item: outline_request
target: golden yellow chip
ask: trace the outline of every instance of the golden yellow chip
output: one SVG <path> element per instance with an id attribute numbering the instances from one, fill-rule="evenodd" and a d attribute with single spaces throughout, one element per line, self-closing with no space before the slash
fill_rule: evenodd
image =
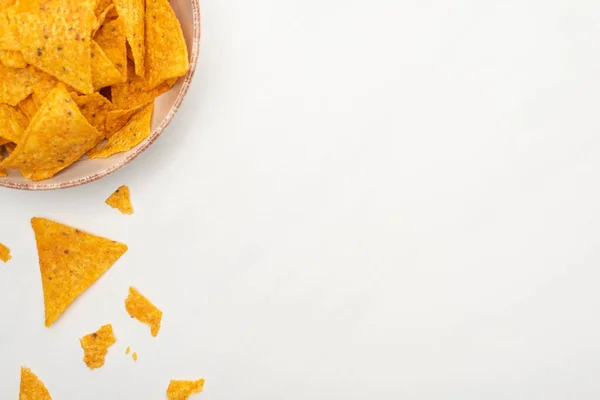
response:
<path id="1" fill-rule="evenodd" d="M 123 18 L 127 40 L 131 49 L 135 66 L 135 73 L 139 76 L 144 76 L 145 72 L 144 64 L 145 50 L 145 31 L 144 24 L 145 4 L 145 0 L 114 0 L 118 16 Z"/>
<path id="2" fill-rule="evenodd" d="M 187 47 L 180 24 L 168 0 L 146 0 L 146 78 L 147 88 L 151 89 L 167 80 L 185 75 L 189 68 L 188 54 Z"/>
<path id="3" fill-rule="evenodd" d="M 130 215 L 133 214 L 133 210 L 130 199 L 130 189 L 126 186 L 121 186 L 112 194 L 105 200 L 105 203 L 110 206 L 119 210 L 122 214 L 126 214 Z"/>
<path id="4" fill-rule="evenodd" d="M 80 339 L 81 346 L 84 351 L 84 361 L 88 367 L 92 370 L 103 366 L 105 362 L 105 357 L 108 352 L 108 348 L 113 345 L 116 341 L 111 324 L 108 324 L 103 326 L 96 332 L 86 335 Z"/>
<path id="5" fill-rule="evenodd" d="M 118 18 L 114 20 L 107 22 L 99 29 L 94 37 L 94 39 L 121 74 L 121 83 L 126 82 L 128 74 L 127 67 L 127 49 L 125 29 L 123 18 Z"/>
<path id="6" fill-rule="evenodd" d="M 140 107 L 124 110 L 115 110 L 108 113 L 106 120 L 105 126 L 106 132 L 106 136 L 109 138 L 115 133 L 125 126 L 130 119 L 134 114 L 140 110 Z"/>
<path id="7" fill-rule="evenodd" d="M 107 158 L 114 154 L 127 151 L 139 144 L 151 134 L 151 120 L 153 108 L 153 104 L 149 104 L 131 118 L 127 125 L 113 135 L 101 146 L 97 147 L 88 153 L 88 157 L 92 159 L 97 158 Z"/>
<path id="8" fill-rule="evenodd" d="M 15 106 L 33 92 L 34 85 L 40 80 L 40 76 L 36 72 L 33 67 L 21 68 L 10 68 L 6 67 L 2 64 L 0 64 L 0 82 L 3 82 L 0 86 L 0 103 L 6 103 Z"/>
<path id="9" fill-rule="evenodd" d="M 205 381 L 204 379 L 200 379 L 195 381 L 179 380 L 171 380 L 167 390 L 167 396 L 168 400 L 187 400 L 189 396 L 201 392 L 203 388 Z"/>
<path id="10" fill-rule="evenodd" d="M 0 104 L 0 138 L 6 139 L 10 142 L 18 143 L 20 142 L 29 122 L 26 116 L 19 110 L 11 106 L 4 104 Z"/>
<path id="11" fill-rule="evenodd" d="M 19 400 L 53 400 L 43 382 L 28 368 L 21 367 L 21 374 Z"/>
<path id="12" fill-rule="evenodd" d="M 74 300 L 90 286 L 114 264 L 127 250 L 127 245 L 90 234 L 68 226 L 42 218 L 32 218 L 31 222 L 35 235 L 37 246 L 44 294 L 45 312 L 45 327 L 50 327 Z"/>
<path id="13" fill-rule="evenodd" d="M 18 24 L 16 18 L 17 13 L 16 6 L 12 5 L 7 7 L 0 7 L 0 49 L 7 50 L 17 51 L 21 49 L 19 34 L 18 29 Z"/>
<path id="14" fill-rule="evenodd" d="M 4 50 L 0 50 L 0 61 L 5 67 L 16 68 L 24 68 L 28 65 L 20 51 Z"/>
<path id="15" fill-rule="evenodd" d="M 156 337 L 160 329 L 162 316 L 162 312 L 155 307 L 152 303 L 132 287 L 130 287 L 128 296 L 125 302 L 126 309 L 130 316 L 137 319 L 141 322 L 150 326 L 152 336 Z"/>
<path id="16" fill-rule="evenodd" d="M 92 30 L 91 37 L 93 38 L 98 29 L 103 25 L 106 19 L 108 14 L 114 9 L 114 5 L 113 4 L 109 4 L 103 12 L 98 15 L 97 14 L 96 22 L 95 22 Z"/>
<path id="17" fill-rule="evenodd" d="M 59 85 L 59 81 L 55 78 L 48 74 L 40 70 L 36 70 L 40 78 L 38 82 L 33 86 L 33 92 L 32 96 L 38 109 L 44 101 L 51 91 Z"/>
<path id="18" fill-rule="evenodd" d="M 86 119 L 79 110 L 75 102 L 63 87 L 59 86 L 51 92 L 27 128 L 14 153 L 0 163 L 0 167 L 8 169 L 17 169 L 25 171 L 35 171 L 31 179 L 38 180 L 46 179 L 70 165 L 81 157 L 87 151 L 97 144 L 100 134 Z"/>
<path id="19" fill-rule="evenodd" d="M 133 69 L 129 65 L 128 70 L 128 81 L 125 83 L 117 84 L 111 87 L 112 101 L 119 108 L 132 108 L 142 106 L 152 102 L 159 96 L 169 90 L 170 88 L 167 83 L 162 83 L 150 90 L 146 89 L 146 83 L 145 79 L 137 76 L 133 73 Z"/>
<path id="20" fill-rule="evenodd" d="M 133 360 L 136 361 L 137 361 L 138 357 L 136 352 L 133 352 L 132 355 Z"/>
<path id="21" fill-rule="evenodd" d="M 130 352 L 130 347 L 129 345 L 126 349 L 125 354 L 129 354 Z"/>
<path id="22" fill-rule="evenodd" d="M 121 82 L 122 78 L 121 74 L 106 55 L 100 46 L 94 41 L 92 41 L 91 53 L 92 57 L 92 79 L 94 90 L 98 90 L 105 87 Z"/>
<path id="23" fill-rule="evenodd" d="M 0 245 L 0 260 L 4 262 L 5 263 L 9 261 L 12 257 L 10 254 L 10 252 L 9 248 L 4 245 L 1 242 Z"/>
<path id="24" fill-rule="evenodd" d="M 114 5 L 112 0 L 97 0 L 97 4 L 95 7 L 95 14 L 97 17 L 101 15 L 110 5 Z"/>
<path id="25" fill-rule="evenodd" d="M 44 5 L 39 7 L 37 11 L 23 12 L 16 15 L 19 23 L 21 50 L 26 61 L 51 75 L 82 93 L 88 94 L 93 92 L 92 80 L 90 47 L 91 41 L 91 32 L 95 18 L 93 7 L 96 3 L 92 0 L 44 0 Z"/>
<path id="26" fill-rule="evenodd" d="M 33 119 L 34 116 L 38 109 L 38 107 L 33 99 L 33 94 L 32 94 L 18 104 L 19 109 L 26 117 L 29 120 Z"/>
<path id="27" fill-rule="evenodd" d="M 90 95 L 72 95 L 83 116 L 87 119 L 89 123 L 97 129 L 104 137 L 106 119 L 109 113 L 115 109 L 114 105 L 103 96 L 98 93 L 94 93 Z"/>

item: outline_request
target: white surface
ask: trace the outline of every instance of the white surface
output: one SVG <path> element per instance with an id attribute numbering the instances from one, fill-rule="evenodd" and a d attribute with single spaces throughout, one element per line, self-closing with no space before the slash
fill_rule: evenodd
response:
<path id="1" fill-rule="evenodd" d="M 172 125 L 154 146 L 131 165 L 104 180 L 79 188 L 47 193 L 0 191 L 3 209 L 0 240 L 12 248 L 14 260 L 0 268 L 0 399 L 17 398 L 20 365 L 29 366 L 44 380 L 55 399 L 162 399 L 172 377 L 207 378 L 203 400 L 408 399 L 597 399 L 600 395 L 600 335 L 598 282 L 600 278 L 600 117 L 600 3 L 596 1 L 540 0 L 483 1 L 479 0 L 388 1 L 322 0 L 204 0 L 202 6 L 203 38 L 200 64 L 192 90 Z M 42 294 L 30 217 L 37 214 L 128 243 L 130 252 L 70 308 L 52 329 L 43 328 Z M 118 339 L 102 369 L 91 372 L 85 367 L 77 338 L 111 321 Z M 122 304 L 130 284 L 137 287 L 164 310 L 163 328 L 155 340 L 146 327 L 128 317 Z M 131 186 L 136 215 L 125 218 L 102 202 L 121 183 Z M 123 353 L 128 344 L 140 355 L 137 364 Z"/>

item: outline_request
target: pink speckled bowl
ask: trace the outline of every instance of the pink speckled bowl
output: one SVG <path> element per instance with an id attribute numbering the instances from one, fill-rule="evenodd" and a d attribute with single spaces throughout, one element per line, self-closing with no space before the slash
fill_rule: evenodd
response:
<path id="1" fill-rule="evenodd" d="M 158 98 L 155 103 L 152 125 L 153 132 L 146 140 L 127 152 L 114 155 L 106 159 L 82 159 L 52 178 L 41 182 L 33 182 L 22 177 L 18 171 L 8 171 L 8 177 L 0 178 L 0 186 L 17 189 L 28 190 L 50 190 L 77 186 L 100 179 L 114 172 L 132 161 L 148 148 L 162 133 L 168 125 L 178 110 L 190 86 L 195 70 L 199 54 L 200 32 L 200 11 L 199 0 L 171 0 L 171 4 L 180 22 L 188 48 L 190 60 L 190 68 L 187 74 L 178 81 L 169 91 Z"/>

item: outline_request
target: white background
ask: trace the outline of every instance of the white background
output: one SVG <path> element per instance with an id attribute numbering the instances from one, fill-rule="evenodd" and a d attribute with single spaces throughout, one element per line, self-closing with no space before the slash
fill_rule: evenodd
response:
<path id="1" fill-rule="evenodd" d="M 20 366 L 29 366 L 44 380 L 54 399 L 163 399 L 170 378 L 207 378 L 202 400 L 409 399 L 598 399 L 600 395 L 600 184 L 600 2 L 588 0 L 203 0 L 201 57 L 194 84 L 177 117 L 159 141 L 130 166 L 103 180 L 79 188 L 41 193 L 0 190 L 0 241 L 11 247 L 14 260 L 0 267 L 0 399 L 17 399 Z M 33 216 L 46 217 L 129 244 L 130 251 L 65 313 L 50 330 L 43 327 L 43 303 L 34 237 L 28 221 Z M 118 338 L 101 370 L 88 371 L 77 338 L 111 322 Z M 130 319 L 122 304 L 132 284 L 165 312 L 159 337 L 151 338 L 148 327 Z M 104 205 L 103 200 L 122 183 L 130 185 L 136 214 L 129 218 Z M 137 363 L 123 353 L 128 344 L 140 355 Z"/>

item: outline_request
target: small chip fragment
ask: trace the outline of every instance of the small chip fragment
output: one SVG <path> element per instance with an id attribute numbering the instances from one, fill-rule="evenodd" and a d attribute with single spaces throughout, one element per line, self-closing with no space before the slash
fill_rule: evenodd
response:
<path id="1" fill-rule="evenodd" d="M 203 388 L 205 381 L 204 379 L 200 379 L 195 381 L 181 380 L 171 380 L 167 390 L 167 394 L 168 400 L 187 400 L 189 396 L 201 392 Z"/>
<path id="2" fill-rule="evenodd" d="M 91 66 L 93 87 L 94 87 L 95 92 L 102 88 L 118 83 L 122 81 L 121 73 L 113 64 L 111 60 L 107 56 L 99 45 L 94 41 L 92 41 L 91 52 L 92 62 Z"/>
<path id="3" fill-rule="evenodd" d="M 143 77 L 145 73 L 144 61 L 145 53 L 145 29 L 144 25 L 145 5 L 145 0 L 114 0 L 118 16 L 123 18 L 127 40 L 131 49 L 135 66 L 135 74 Z"/>
<path id="4" fill-rule="evenodd" d="M 86 335 L 80 339 L 80 343 L 84 352 L 84 361 L 88 367 L 92 370 L 103 366 L 105 362 L 105 357 L 108 351 L 108 348 L 113 345 L 116 341 L 111 324 L 108 324 L 103 326 L 96 332 Z"/>
<path id="5" fill-rule="evenodd" d="M 0 103 L 6 103 L 12 106 L 15 106 L 33 92 L 34 84 L 38 82 L 40 78 L 33 67 L 21 68 L 9 68 L 0 63 L 0 81 L 3 85 L 0 85 Z"/>
<path id="6" fill-rule="evenodd" d="M 138 357 L 136 352 L 133 352 L 132 355 L 133 360 L 136 361 L 137 361 Z"/>
<path id="7" fill-rule="evenodd" d="M 112 101 L 117 108 L 127 109 L 142 106 L 153 102 L 156 98 L 170 89 L 169 85 L 165 81 L 149 91 L 147 88 L 147 84 L 144 78 L 135 75 L 131 66 L 129 66 L 128 79 L 127 83 L 117 84 L 111 87 Z"/>
<path id="8" fill-rule="evenodd" d="M 125 354 L 129 354 L 130 352 L 130 347 L 129 345 L 126 349 Z"/>
<path id="9" fill-rule="evenodd" d="M 117 19 L 107 22 L 98 30 L 94 37 L 94 39 L 121 74 L 121 83 L 127 82 L 128 71 L 127 50 L 125 30 L 125 26 L 122 18 L 117 18 Z"/>
<path id="10" fill-rule="evenodd" d="M 45 324 L 47 328 L 53 324 L 72 302 L 101 276 L 127 251 L 127 245 L 90 234 L 68 226 L 42 218 L 32 218 L 31 222 L 35 235 L 37 246 L 43 287 L 45 308 Z"/>
<path id="11" fill-rule="evenodd" d="M 104 145 L 97 147 L 88 153 L 88 157 L 92 159 L 97 158 L 107 158 L 114 154 L 127 151 L 139 144 L 151 134 L 151 120 L 153 108 L 153 104 L 149 104 L 131 118 L 127 125 L 110 137 Z"/>
<path id="12" fill-rule="evenodd" d="M 105 203 L 110 206 L 119 210 L 123 214 L 129 215 L 133 214 L 133 209 L 131 204 L 130 195 L 130 191 L 127 185 L 121 186 L 112 194 L 106 199 Z"/>
<path id="13" fill-rule="evenodd" d="M 0 260 L 4 262 L 5 263 L 9 261 L 12 257 L 10 253 L 10 252 L 9 248 L 4 245 L 1 242 L 0 245 Z"/>
<path id="14" fill-rule="evenodd" d="M 146 77 L 147 89 L 151 89 L 168 80 L 180 77 L 186 74 L 189 68 L 188 53 L 187 47 L 180 24 L 168 0 L 146 0 Z"/>
<path id="15" fill-rule="evenodd" d="M 19 143 L 29 122 L 26 116 L 19 110 L 14 107 L 4 104 L 0 104 L 0 138 L 5 139 L 9 142 Z"/>
<path id="16" fill-rule="evenodd" d="M 124 301 L 126 309 L 130 316 L 137 319 L 141 322 L 150 326 L 152 336 L 156 337 L 160 329 L 162 316 L 162 312 L 159 310 L 147 299 L 134 288 L 130 286 L 128 298 Z"/>
<path id="17" fill-rule="evenodd" d="M 19 400 L 53 400 L 43 382 L 28 368 L 21 367 L 21 374 Z"/>

